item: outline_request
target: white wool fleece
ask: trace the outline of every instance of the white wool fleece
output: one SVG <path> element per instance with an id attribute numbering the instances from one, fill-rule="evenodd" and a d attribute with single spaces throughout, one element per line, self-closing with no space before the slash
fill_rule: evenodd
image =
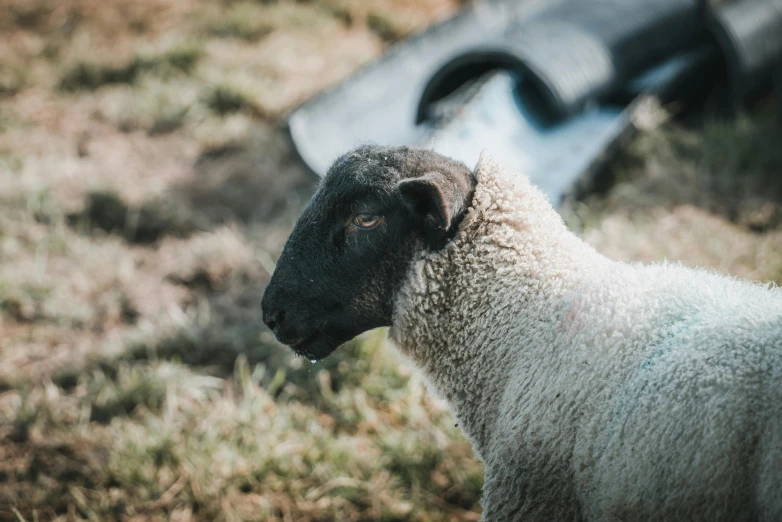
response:
<path id="1" fill-rule="evenodd" d="M 485 465 L 484 521 L 573 520 L 608 521 L 627 520 L 782 521 L 782 291 L 708 272 L 667 264 L 649 266 L 625 264 L 606 259 L 570 232 L 543 195 L 524 177 L 506 170 L 484 155 L 476 168 L 477 185 L 473 201 L 454 240 L 440 252 L 423 254 L 414 264 L 397 302 L 390 337 L 397 349 L 421 369 L 436 392 L 449 402 L 459 423 Z"/>

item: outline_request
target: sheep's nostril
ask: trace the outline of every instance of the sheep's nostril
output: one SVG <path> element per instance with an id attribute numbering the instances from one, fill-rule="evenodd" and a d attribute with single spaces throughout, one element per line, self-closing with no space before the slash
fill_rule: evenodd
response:
<path id="1" fill-rule="evenodd" d="M 284 320 L 284 311 L 280 310 L 273 310 L 269 312 L 264 312 L 263 319 L 265 323 L 275 334 L 277 333 L 276 329 L 279 324 Z"/>

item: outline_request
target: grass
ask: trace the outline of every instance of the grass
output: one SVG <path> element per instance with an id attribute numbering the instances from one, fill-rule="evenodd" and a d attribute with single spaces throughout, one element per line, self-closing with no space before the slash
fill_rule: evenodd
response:
<path id="1" fill-rule="evenodd" d="M 735 122 L 712 121 L 690 127 L 672 122 L 637 136 L 623 151 L 607 172 L 611 188 L 606 192 L 568 202 L 564 210 L 569 225 L 595 246 L 612 257 L 629 261 L 681 260 L 688 264 L 709 267 L 753 279 L 781 283 L 782 225 L 782 182 L 778 176 L 782 165 L 782 153 L 777 145 L 782 133 L 772 111 L 762 111 L 753 118 L 744 117 Z"/>
<path id="2" fill-rule="evenodd" d="M 0 168 L 4 171 L 8 171 L 12 173 L 17 173 L 21 171 L 24 165 L 24 159 L 21 157 L 10 152 L 0 151 Z"/>
<path id="3" fill-rule="evenodd" d="M 152 199 L 137 206 L 128 206 L 117 194 L 110 192 L 90 192 L 87 196 L 84 208 L 81 212 L 70 215 L 68 219 L 71 225 L 81 230 L 98 229 L 110 233 L 118 233 L 128 241 L 138 243 L 152 243 L 167 235 L 185 237 L 197 229 L 197 220 L 186 205 L 172 197 Z"/>
<path id="4" fill-rule="evenodd" d="M 21 91 L 26 85 L 28 81 L 24 70 L 19 64 L 11 65 L 3 64 L 4 65 L 0 70 L 0 97 L 13 95 Z"/>
<path id="5" fill-rule="evenodd" d="M 287 1 L 259 2 L 255 0 L 230 2 L 229 8 L 218 12 L 209 18 L 204 31 L 208 35 L 220 38 L 236 39 L 251 43 L 255 43 L 268 36 L 278 30 L 312 29 L 330 22 L 333 17 L 344 20 L 343 11 L 324 6 L 319 2 L 293 2 Z"/>
<path id="6" fill-rule="evenodd" d="M 481 471 L 477 463 L 456 466 L 453 459 L 470 459 L 469 445 L 459 440 L 444 411 L 428 403 L 418 382 L 409 396 L 389 397 L 387 407 L 379 407 L 376 397 L 360 394 L 351 386 L 332 392 L 320 369 L 316 381 L 324 383 L 320 398 L 345 417 L 346 422 L 338 423 L 320 408 L 295 400 L 274 399 L 273 385 L 262 386 L 252 368 L 241 357 L 226 380 L 198 377 L 181 365 L 121 367 L 112 379 L 99 372 L 88 372 L 70 394 L 52 384 L 46 393 L 27 394 L 7 414 L 13 425 L 11 452 L 30 450 L 35 460 L 26 468 L 5 462 L 3 472 L 29 494 L 16 501 L 20 513 L 31 513 L 36 504 L 42 511 L 75 510 L 80 517 L 114 518 L 131 507 L 150 516 L 186 511 L 197 505 L 199 519 L 225 519 L 226 513 L 263 520 L 283 519 L 287 514 L 320 520 L 381 519 L 412 515 L 413 508 L 443 494 L 459 501 L 432 515 L 431 520 L 444 520 L 474 506 Z M 80 426 L 91 426 L 85 455 L 85 435 L 77 435 Z M 435 483 L 426 479 L 430 471 L 438 473 Z M 106 498 L 106 489 L 116 492 Z M 64 433 L 67 444 L 57 436 Z"/>
<path id="7" fill-rule="evenodd" d="M 74 91 L 83 89 L 94 90 L 102 86 L 112 84 L 131 84 L 137 81 L 141 75 L 146 73 L 164 77 L 176 74 L 187 74 L 191 73 L 203 55 L 202 47 L 194 43 L 184 43 L 159 54 L 138 54 L 125 63 L 117 63 L 80 60 L 65 69 L 59 82 L 60 89 L 67 91 Z"/>
<path id="8" fill-rule="evenodd" d="M 117 0 L 111 6 L 79 0 L 0 0 L 13 16 L 0 17 L 0 65 L 0 102 L 0 356 L 0 522 L 104 520 L 430 521 L 479 520 L 482 468 L 443 405 L 428 395 L 419 377 L 385 347 L 383 331 L 372 332 L 313 366 L 279 344 L 261 322 L 260 298 L 291 226 L 317 183 L 301 165 L 281 129 L 280 115 L 380 53 L 384 46 L 451 12 L 459 2 L 447 0 L 310 0 L 177 2 Z M 689 127 L 671 122 L 638 135 L 608 168 L 609 189 L 569 202 L 565 209 L 569 224 L 602 252 L 626 260 L 676 259 L 755 279 L 782 281 L 779 126 L 761 114 L 733 123 L 707 123 Z M 221 35 L 210 31 L 232 19 L 236 27 Z M 271 32 L 251 34 L 267 22 Z"/>
<path id="9" fill-rule="evenodd" d="M 41 307 L 42 302 L 48 297 L 50 289 L 46 287 L 28 283 L 24 283 L 16 285 L 9 284 L 8 282 L 0 281 L 0 312 L 18 322 L 34 322 L 41 319 L 43 314 Z"/>
<path id="10" fill-rule="evenodd" d="M 223 116 L 253 107 L 252 102 L 248 96 L 232 86 L 226 85 L 217 85 L 208 91 L 206 98 L 206 105 L 218 115 Z"/>
<path id="11" fill-rule="evenodd" d="M 253 2 L 244 2 L 232 5 L 215 21 L 208 26 L 207 33 L 211 35 L 223 38 L 236 38 L 250 42 L 255 42 L 268 35 L 274 30 L 275 26 L 269 18 L 268 14 L 259 9 L 258 4 Z"/>
<path id="12" fill-rule="evenodd" d="M 100 94 L 101 103 L 98 111 L 101 117 L 110 122 L 119 130 L 126 133 L 143 131 L 152 136 L 169 134 L 184 127 L 194 126 L 204 118 L 204 113 L 208 111 L 200 99 L 203 86 L 187 77 L 177 77 L 165 79 L 148 74 L 142 74 L 134 85 L 122 86 Z"/>
<path id="13" fill-rule="evenodd" d="M 389 42 L 394 42 L 402 39 L 405 35 L 407 31 L 395 25 L 392 20 L 384 16 L 374 13 L 367 16 L 367 26 L 373 31 L 383 40 Z"/>

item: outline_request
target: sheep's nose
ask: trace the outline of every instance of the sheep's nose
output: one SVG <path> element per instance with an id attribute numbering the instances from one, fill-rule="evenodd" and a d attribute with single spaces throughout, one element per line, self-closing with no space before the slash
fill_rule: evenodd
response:
<path id="1" fill-rule="evenodd" d="M 264 310 L 263 315 L 263 320 L 266 325 L 278 336 L 278 328 L 284 319 L 285 315 L 284 311 L 279 309 L 274 309 L 268 311 Z"/>

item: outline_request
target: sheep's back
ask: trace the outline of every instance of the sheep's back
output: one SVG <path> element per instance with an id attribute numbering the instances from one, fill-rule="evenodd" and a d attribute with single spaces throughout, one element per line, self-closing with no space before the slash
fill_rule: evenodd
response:
<path id="1" fill-rule="evenodd" d="M 782 499 L 782 481 L 773 475 L 782 469 L 782 449 L 782 296 L 776 291 L 711 273 L 668 266 L 661 274 L 657 266 L 642 275 L 650 277 L 644 290 L 654 312 L 642 318 L 650 321 L 648 338 L 637 340 L 616 385 L 605 387 L 610 393 L 599 395 L 591 418 L 583 422 L 574 450 L 583 499 L 591 499 L 585 508 L 595 520 L 636 519 L 739 520 L 774 519 L 782 514 L 782 508 L 769 499 Z"/>
<path id="2" fill-rule="evenodd" d="M 517 360 L 513 362 L 494 430 L 493 446 L 486 451 L 487 496 L 505 495 L 501 503 L 524 512 L 562 519 L 614 520 L 643 519 L 723 520 L 782 519 L 782 485 L 778 476 L 782 458 L 782 293 L 707 272 L 667 265 L 618 269 L 563 300 L 560 317 L 530 335 L 522 333 Z M 561 351 L 546 355 L 553 344 Z"/>

